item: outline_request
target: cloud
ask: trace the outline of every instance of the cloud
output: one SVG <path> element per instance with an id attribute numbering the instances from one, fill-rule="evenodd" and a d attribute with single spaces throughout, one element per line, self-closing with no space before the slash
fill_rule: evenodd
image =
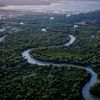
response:
<path id="1" fill-rule="evenodd" d="M 49 4 L 53 2 L 64 1 L 72 1 L 70 0 L 0 0 L 0 5 L 3 4 L 7 5 L 18 4 Z M 100 1 L 98 0 L 73 0 L 76 1 Z"/>
<path id="2" fill-rule="evenodd" d="M 0 0 L 0 4 L 48 4 L 52 2 L 58 1 L 60 0 Z"/>

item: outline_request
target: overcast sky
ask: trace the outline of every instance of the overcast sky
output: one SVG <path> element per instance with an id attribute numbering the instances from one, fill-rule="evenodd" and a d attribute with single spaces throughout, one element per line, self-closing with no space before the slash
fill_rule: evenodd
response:
<path id="1" fill-rule="evenodd" d="M 5 4 L 10 4 L 8 5 L 15 4 L 48 4 L 52 2 L 63 1 L 69 1 L 67 0 L 0 0 L 0 5 Z M 81 1 L 100 1 L 100 0 L 80 0 Z M 78 0 L 74 0 L 74 1 L 78 1 Z M 70 1 L 72 0 L 68 0 Z"/>
<path id="2" fill-rule="evenodd" d="M 55 1 L 60 1 L 58 0 L 0 0 L 0 4 L 48 4 Z"/>

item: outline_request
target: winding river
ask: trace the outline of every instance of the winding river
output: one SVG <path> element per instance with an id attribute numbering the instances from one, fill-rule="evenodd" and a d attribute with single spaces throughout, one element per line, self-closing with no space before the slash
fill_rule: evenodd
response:
<path id="1" fill-rule="evenodd" d="M 100 98 L 96 97 L 91 94 L 90 93 L 89 91 L 91 86 L 93 86 L 98 79 L 97 75 L 93 70 L 91 66 L 86 66 L 86 70 L 91 74 L 91 78 L 84 86 L 82 90 L 82 93 L 85 100 L 100 100 Z M 36 64 L 41 66 L 44 65 L 51 65 L 51 64 L 55 65 L 59 65 L 59 64 L 47 62 L 36 60 L 34 57 L 33 59 L 29 53 L 30 49 L 28 50 L 27 50 L 23 52 L 22 51 L 22 55 L 26 60 L 27 58 L 27 62 L 31 64 Z M 66 43 L 63 45 L 61 46 L 69 46 L 74 43 L 74 42 L 76 39 L 77 38 L 72 35 L 67 35 L 70 37 L 70 41 Z M 7 35 L 0 37 L 0 42 L 4 41 L 5 38 L 6 36 Z M 59 46 L 54 46 L 57 47 Z"/>
<path id="2" fill-rule="evenodd" d="M 89 91 L 92 85 L 93 86 L 95 84 L 98 79 L 97 74 L 93 71 L 92 67 L 88 66 L 85 66 L 87 71 L 91 74 L 91 79 L 86 83 L 82 89 L 82 94 L 85 100 L 100 100 L 100 98 L 93 96 Z M 36 64 L 41 66 L 46 65 L 47 65 L 47 66 L 52 64 L 55 65 L 59 66 L 60 65 L 55 63 L 51 62 L 53 63 L 49 62 L 41 61 L 31 57 L 30 52 L 29 54 L 30 50 L 31 49 L 27 50 L 23 52 L 22 51 L 22 56 L 26 59 L 28 63 L 32 64 Z M 69 46 L 74 43 L 74 42 L 76 39 L 77 38 L 72 35 L 68 35 L 70 34 L 67 35 L 70 37 L 70 41 L 62 45 L 63 46 Z M 53 47 L 60 47 L 58 46 L 50 46 Z M 43 31 L 44 31 L 44 27 L 43 29 L 40 30 Z M 46 32 L 47 32 L 46 28 L 45 31 Z"/>
<path id="3" fill-rule="evenodd" d="M 29 55 L 30 50 L 31 49 L 27 50 L 23 52 L 22 51 L 22 55 L 26 60 L 27 58 L 27 62 L 31 64 L 44 65 L 49 65 L 53 64 L 54 65 L 54 63 L 46 62 L 37 60 L 34 58 L 32 58 L 30 54 Z M 62 45 L 60 45 L 60 47 L 63 46 L 70 46 L 76 39 L 77 38 L 71 35 L 67 35 L 71 38 L 69 42 Z M 59 47 L 57 46 L 50 46 L 53 47 Z M 55 65 L 59 65 L 60 64 L 55 64 Z"/>

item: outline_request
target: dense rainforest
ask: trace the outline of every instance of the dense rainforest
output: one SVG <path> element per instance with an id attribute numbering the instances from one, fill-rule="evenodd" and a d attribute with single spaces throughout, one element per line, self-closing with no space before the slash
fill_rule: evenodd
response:
<path id="1" fill-rule="evenodd" d="M 85 69 L 78 68 L 74 68 L 70 66 L 71 67 L 66 66 L 62 66 L 58 67 L 54 66 L 44 66 L 40 67 L 36 65 L 25 65 L 20 68 L 14 69 L 13 69 L 3 73 L 4 74 L 0 75 L 0 99 L 3 100 L 9 100 L 7 99 L 14 100 L 29 100 L 27 99 L 34 100 L 32 99 L 39 100 L 57 100 L 66 99 L 66 97 L 69 100 L 75 99 L 80 100 L 84 99 L 82 97 L 81 91 L 84 84 L 87 80 L 89 78 L 89 74 L 87 73 Z"/>
<path id="2" fill-rule="evenodd" d="M 22 57 L 22 53 L 24 50 L 31 49 L 30 53 L 32 57 L 36 57 L 35 58 L 40 60 L 51 61 L 59 63 L 65 62 L 66 63 L 70 63 L 77 64 L 82 66 L 83 65 L 91 64 L 92 65 L 94 70 L 98 75 L 99 79 L 100 77 L 100 41 L 100 11 L 94 11 L 96 12 L 91 12 L 83 14 L 84 13 L 82 13 L 78 15 L 72 15 L 69 17 L 66 17 L 65 13 L 61 15 L 57 14 L 47 14 L 37 13 L 31 14 L 29 13 L 22 16 L 17 17 L 9 19 L 0 20 L 0 29 L 5 29 L 2 31 L 0 31 L 0 38 L 6 35 L 4 41 L 0 42 L 0 100 L 24 100 L 22 99 L 29 100 L 27 99 L 34 100 L 32 99 L 39 100 L 49 100 L 47 99 L 54 100 L 59 100 L 64 99 L 71 100 L 76 99 L 74 100 L 79 100 L 83 99 L 81 91 L 83 86 L 87 81 L 90 77 L 89 72 L 88 74 L 84 67 L 84 69 L 78 68 L 72 66 L 68 67 L 67 65 L 58 67 L 53 65 L 47 66 L 43 66 L 33 65 L 27 64 L 27 60 Z M 60 45 L 65 43 L 65 42 L 70 40 L 70 39 L 67 34 L 73 34 L 76 38 L 76 39 L 74 43 L 68 47 L 50 48 L 47 47 L 51 46 Z M 91 88 L 90 92 L 93 94 L 100 96 L 98 92 L 100 88 L 100 82 L 98 82 Z M 43 27 L 47 29 L 47 32 L 42 31 Z M 50 21 L 50 19 L 53 15 L 54 19 Z M 73 26 L 77 25 L 77 27 Z"/>

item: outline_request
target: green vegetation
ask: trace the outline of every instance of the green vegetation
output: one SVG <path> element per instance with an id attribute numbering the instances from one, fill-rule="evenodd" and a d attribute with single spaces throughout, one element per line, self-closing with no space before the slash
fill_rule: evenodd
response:
<path id="1" fill-rule="evenodd" d="M 6 28 L 5 35 L 7 35 L 7 37 L 6 37 L 4 42 L 0 42 L 0 63 L 1 69 L 3 66 L 3 70 L 5 68 L 14 67 L 19 64 L 25 62 L 25 61 L 22 56 L 21 54 L 23 50 L 30 48 L 34 48 L 42 46 L 55 45 L 64 44 L 66 40 L 69 40 L 69 37 L 65 34 L 60 33 L 62 32 L 43 32 L 41 31 L 42 25 L 40 26 L 39 22 L 37 25 L 37 23 L 33 25 L 32 23 L 30 26 L 30 21 L 29 17 L 28 20 L 27 20 L 25 25 L 21 25 L 19 24 L 21 21 L 22 23 L 25 18 L 24 17 L 22 18 L 9 19 L 5 21 L 3 21 L 1 22 L 1 26 Z M 40 17 L 34 17 L 31 19 L 33 23 L 36 20 L 40 21 L 43 20 L 45 19 L 40 19 Z M 16 32 L 12 31 L 13 27 L 15 29 L 20 29 L 20 30 Z M 29 15 L 31 16 L 27 16 L 30 17 L 35 15 Z M 43 16 L 42 14 L 41 16 Z M 45 14 L 44 16 L 46 16 Z"/>
<path id="2" fill-rule="evenodd" d="M 36 65 L 26 65 L 22 67 L 21 68 L 8 70 L 8 72 L 3 72 L 3 74 L 0 74 L 0 100 L 9 100 L 7 99 L 14 100 L 29 100 L 27 99 L 33 100 L 31 99 L 38 100 L 53 100 L 51 99 L 58 100 L 65 100 L 65 99 L 69 100 L 73 100 L 73 99 L 77 100 L 81 100 L 83 99 L 82 96 L 81 91 L 84 84 L 87 80 L 88 80 L 89 76 L 85 69 L 77 68 L 73 67 L 69 66 L 71 67 L 64 66 L 60 67 L 50 66 L 44 66 L 40 67 Z"/>
<path id="3" fill-rule="evenodd" d="M 33 49 L 30 53 L 32 56 L 33 57 L 39 60 L 48 61 L 52 62 L 51 61 L 58 63 L 63 63 L 61 62 L 70 63 L 74 63 L 82 65 L 91 64 L 95 64 L 100 62 L 100 60 L 98 59 L 100 52 L 90 48 L 83 50 L 73 50 L 65 48 L 43 48 L 45 49 L 41 48 L 43 49 Z"/>
<path id="4" fill-rule="evenodd" d="M 77 29 L 72 30 L 72 28 L 68 31 L 73 34 L 76 38 L 75 42 L 70 47 L 66 47 L 52 48 L 45 47 L 43 48 L 37 48 L 30 51 L 31 55 L 37 59 L 47 61 L 53 61 L 57 63 L 62 62 L 73 63 L 85 65 L 88 64 L 98 65 L 100 63 L 100 59 L 97 58 L 100 58 L 100 50 L 99 46 L 100 42 L 100 32 L 97 31 L 100 29 L 99 26 L 99 25 L 88 25 L 84 26 L 81 26 Z"/>
<path id="5" fill-rule="evenodd" d="M 91 87 L 90 91 L 92 94 L 100 97 L 100 81 L 99 81 L 95 83 L 94 86 Z"/>
<path id="6" fill-rule="evenodd" d="M 43 66 L 32 65 L 28 65 L 25 60 L 22 56 L 22 52 L 27 49 L 34 48 L 31 52 L 32 56 L 33 56 L 39 59 L 44 60 L 56 61 L 57 63 L 62 62 L 71 62 L 75 63 L 86 64 L 90 63 L 94 66 L 94 70 L 99 73 L 98 74 L 100 78 L 100 66 L 99 68 L 100 62 L 100 11 L 94 11 L 96 12 L 85 13 L 87 14 L 72 15 L 72 16 L 67 18 L 66 15 L 61 15 L 41 14 L 35 13 L 37 14 L 26 14 L 22 16 L 10 19 L 0 20 L 0 28 L 4 28 L 7 29 L 3 32 L 0 32 L 0 37 L 6 35 L 8 35 L 7 36 L 3 42 L 0 42 L 0 100 L 24 100 L 22 99 L 29 100 L 33 99 L 37 100 L 48 99 L 53 100 L 51 99 L 58 100 L 73 100 L 73 99 L 77 100 L 81 100 L 82 98 L 81 90 L 86 81 L 88 80 L 89 76 L 86 70 L 80 68 L 66 67 Z M 76 37 L 76 41 L 72 45 L 68 47 L 56 48 L 49 48 L 47 47 L 64 44 L 67 41 L 69 41 L 69 37 L 67 36 L 68 32 Z M 47 28 L 48 32 L 42 32 L 41 29 L 43 28 Z M 56 18 L 54 20 L 50 20 L 48 19 L 53 16 Z M 79 27 L 77 28 L 73 28 L 73 27 L 76 23 Z M 78 23 L 85 22 L 85 25 L 80 24 Z M 23 25 L 19 24 L 23 21 Z"/>

